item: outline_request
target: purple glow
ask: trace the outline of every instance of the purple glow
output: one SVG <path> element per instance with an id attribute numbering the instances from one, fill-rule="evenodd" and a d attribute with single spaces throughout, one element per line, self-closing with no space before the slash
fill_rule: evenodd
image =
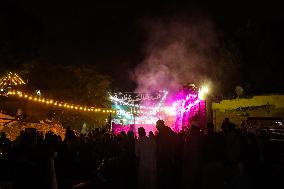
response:
<path id="1" fill-rule="evenodd" d="M 138 129 L 139 127 L 143 127 L 145 130 L 145 131 L 147 134 L 148 135 L 151 130 L 154 134 L 157 131 L 155 125 L 156 124 L 139 124 L 123 126 L 123 125 L 112 123 L 112 132 L 116 135 L 124 131 L 126 133 L 130 131 L 134 132 L 134 133 L 137 137 Z"/>
<path id="2" fill-rule="evenodd" d="M 199 92 L 195 92 L 187 89 L 183 89 L 174 97 L 170 100 L 167 101 L 166 96 L 167 98 L 167 91 L 163 97 L 157 105 L 153 107 L 148 106 L 146 110 L 140 111 L 139 114 L 135 115 L 135 121 L 133 125 L 129 126 L 120 126 L 117 124 L 113 128 L 113 132 L 117 133 L 121 131 L 132 131 L 136 134 L 139 127 L 144 127 L 147 134 L 151 131 L 156 132 L 156 126 L 155 128 L 156 121 L 160 119 L 164 120 L 166 125 L 170 127 L 173 131 L 177 132 L 181 131 L 183 127 L 188 127 L 190 122 L 194 116 L 198 115 L 199 111 L 199 104 L 201 100 L 199 97 Z M 146 106 L 146 104 L 142 103 L 141 106 L 142 107 Z"/>
<path id="3" fill-rule="evenodd" d="M 176 121 L 173 128 L 172 129 L 177 132 L 179 132 L 182 128 L 184 125 L 186 128 L 189 124 L 190 119 L 197 114 L 199 106 L 200 98 L 199 100 L 198 95 L 194 94 L 189 94 L 184 98 L 180 97 L 182 98 L 175 100 L 172 105 L 176 111 Z"/>

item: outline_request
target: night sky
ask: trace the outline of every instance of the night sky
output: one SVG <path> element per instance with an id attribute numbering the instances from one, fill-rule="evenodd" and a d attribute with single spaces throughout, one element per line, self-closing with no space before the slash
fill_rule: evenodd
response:
<path id="1" fill-rule="evenodd" d="M 161 1 L 149 1 L 126 3 L 115 1 L 102 1 L 98 3 L 89 3 L 81 1 L 68 1 L 64 2 L 45 0 L 39 1 L 31 0 L 19 1 L 1 2 L 1 39 L 3 43 L 8 34 L 13 40 L 13 44 L 21 56 L 29 55 L 37 57 L 46 62 L 54 64 L 71 64 L 75 65 L 86 64 L 95 64 L 101 72 L 111 75 L 114 81 L 114 86 L 123 90 L 134 90 L 135 84 L 129 79 L 129 74 L 145 57 L 145 48 L 147 37 L 143 24 L 145 20 L 158 19 L 166 19 L 180 15 L 193 19 L 205 17 L 214 23 L 219 36 L 223 40 L 233 41 L 240 51 L 241 63 L 239 82 L 246 90 L 253 94 L 283 92 L 284 90 L 283 66 L 284 14 L 279 4 L 267 3 L 247 3 L 247 1 Z"/>

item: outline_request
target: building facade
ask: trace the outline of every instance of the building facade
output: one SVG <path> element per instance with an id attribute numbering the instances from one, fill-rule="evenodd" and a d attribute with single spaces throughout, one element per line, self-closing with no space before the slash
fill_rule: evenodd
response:
<path id="1" fill-rule="evenodd" d="M 222 122 L 225 118 L 229 118 L 231 122 L 235 123 L 239 127 L 242 121 L 246 121 L 249 117 L 276 117 L 284 119 L 284 95 L 262 95 L 260 96 L 254 96 L 251 98 L 242 98 L 226 100 L 223 100 L 219 102 L 212 102 L 211 105 L 209 114 L 211 115 L 209 119 L 214 123 L 216 131 L 220 131 Z"/>

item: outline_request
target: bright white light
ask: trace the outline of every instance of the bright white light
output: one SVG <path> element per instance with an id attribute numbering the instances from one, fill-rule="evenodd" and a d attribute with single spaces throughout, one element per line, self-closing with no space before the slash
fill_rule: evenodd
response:
<path id="1" fill-rule="evenodd" d="M 175 116 L 176 115 L 175 106 L 170 106 L 168 107 L 164 107 L 164 109 L 165 113 L 171 116 Z"/>
<path id="2" fill-rule="evenodd" d="M 41 91 L 40 90 L 36 90 L 36 94 L 39 96 L 41 96 Z"/>
<path id="3" fill-rule="evenodd" d="M 198 97 L 200 100 L 204 100 L 205 99 L 205 95 L 209 92 L 209 88 L 206 86 L 202 86 L 199 90 Z"/>
<path id="4" fill-rule="evenodd" d="M 207 86 L 203 86 L 201 90 L 203 90 L 204 93 L 208 93 L 209 91 L 208 87 Z"/>

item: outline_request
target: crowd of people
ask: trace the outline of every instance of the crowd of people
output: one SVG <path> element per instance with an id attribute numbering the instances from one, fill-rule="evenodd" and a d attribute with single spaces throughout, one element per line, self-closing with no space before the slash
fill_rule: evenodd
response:
<path id="1" fill-rule="evenodd" d="M 280 159 L 277 150 L 281 151 L 281 144 L 273 145 L 264 138 L 237 128 L 237 127 L 226 118 L 222 125 L 222 132 L 215 132 L 213 123 L 208 123 L 206 128 L 202 131 L 197 122 L 192 122 L 190 127 L 178 133 L 173 132 L 161 119 L 156 123 L 157 133 L 150 132 L 147 137 L 144 128 L 139 127 L 137 136 L 132 132 L 122 132 L 116 135 L 104 129 L 96 129 L 84 134 L 76 135 L 70 127 L 66 128 L 64 141 L 61 137 L 50 132 L 45 135 L 34 129 L 22 131 L 20 135 L 15 141 L 10 141 L 2 132 L 0 140 L 1 153 L 0 165 L 1 169 L 0 184 L 0 189 L 9 188 L 15 189 L 20 188 L 66 189 L 73 188 L 121 188 L 160 189 L 175 188 L 179 189 L 232 188 L 258 188 L 262 187 L 277 188 L 283 187 L 283 175 L 281 167 L 284 163 Z"/>

